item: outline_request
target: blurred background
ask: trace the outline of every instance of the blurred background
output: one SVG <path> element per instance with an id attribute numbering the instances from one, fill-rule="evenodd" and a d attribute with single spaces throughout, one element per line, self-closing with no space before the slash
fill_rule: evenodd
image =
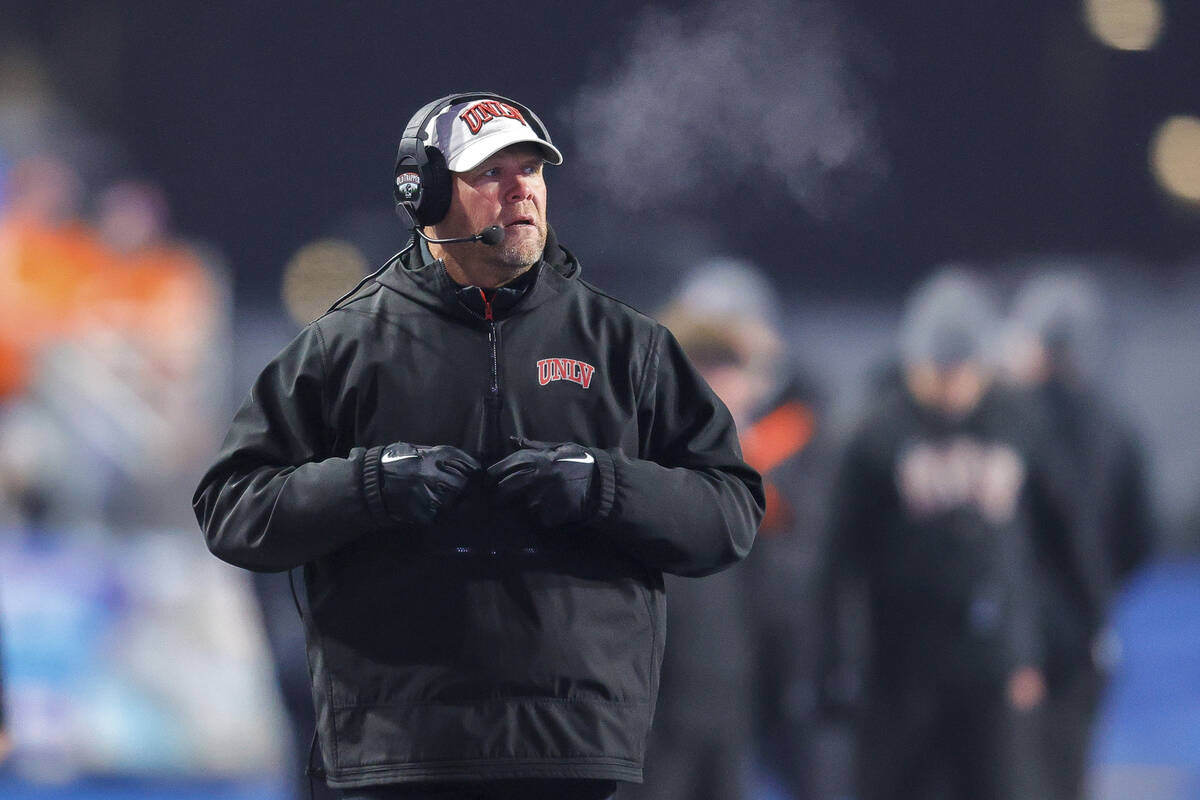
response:
<path id="1" fill-rule="evenodd" d="M 1200 168 L 1200 4 L 1183 0 L 1069 0 L 1045 4 L 791 0 L 565 3 L 537 0 L 506 7 L 449 0 L 433 4 L 357 0 L 287 4 L 0 0 L 0 633 L 4 702 L 0 796 L 20 798 L 292 797 L 308 789 L 300 774 L 311 733 L 303 647 L 285 576 L 249 576 L 209 557 L 191 514 L 190 495 L 254 375 L 297 331 L 407 241 L 389 200 L 394 147 L 410 115 L 429 99 L 460 90 L 495 90 L 534 108 L 567 158 L 549 173 L 551 223 L 594 284 L 686 333 L 727 404 L 738 408 L 744 447 L 768 470 L 805 450 L 804 464 L 776 479 L 795 507 L 772 569 L 743 569 L 730 585 L 680 587 L 678 598 L 773 622 L 791 646 L 735 666 L 732 707 L 756 708 L 764 681 L 776 697 L 821 696 L 816 666 L 828 642 L 794 618 L 819 589 L 795 595 L 779 585 L 819 586 L 838 466 L 897 362 L 905 364 L 906 297 L 949 264 L 967 270 L 988 294 L 998 317 L 987 347 L 989 372 L 1021 385 L 1020 333 L 1046 334 L 1047 311 L 1027 298 L 1041 275 L 1062 302 L 1083 392 L 1105 408 L 1137 454 L 1147 511 L 1133 536 L 1150 543 L 1103 597 L 1104 682 L 1087 749 L 1087 795 L 1108 798 L 1200 798 Z M 852 797 L 853 739 L 810 701 L 796 701 L 818 777 L 795 778 L 755 712 L 733 727 L 738 797 Z M 801 408 L 780 427 L 758 429 L 787 386 Z M 696 327 L 698 320 L 738 320 L 734 341 Z"/>

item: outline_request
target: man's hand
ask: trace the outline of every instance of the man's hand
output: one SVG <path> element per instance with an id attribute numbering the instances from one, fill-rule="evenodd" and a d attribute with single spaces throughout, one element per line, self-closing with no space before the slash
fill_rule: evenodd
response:
<path id="1" fill-rule="evenodd" d="M 397 522 L 421 525 L 429 525 L 442 509 L 452 506 L 463 494 L 472 476 L 482 471 L 482 466 L 469 454 L 457 448 L 445 445 L 429 447 L 394 442 L 383 450 L 380 459 L 380 486 L 385 508 L 390 518 Z"/>
<path id="2" fill-rule="evenodd" d="M 489 485 L 493 486 L 494 496 L 501 505 L 514 505 L 527 508 L 544 527 L 552 527 L 585 521 L 593 514 L 592 491 L 597 469 L 594 455 L 587 448 L 574 443 L 550 443 L 511 437 L 520 449 L 487 469 Z"/>
<path id="3" fill-rule="evenodd" d="M 0 763 L 4 762 L 12 751 L 12 742 L 7 732 L 2 728 L 0 728 Z"/>
<path id="4" fill-rule="evenodd" d="M 1015 710 L 1021 712 L 1029 712 L 1041 704 L 1045 697 L 1046 689 L 1045 681 L 1041 671 L 1034 667 L 1025 666 L 1017 669 L 1009 677 L 1007 684 L 1007 693 L 1010 706 Z"/>

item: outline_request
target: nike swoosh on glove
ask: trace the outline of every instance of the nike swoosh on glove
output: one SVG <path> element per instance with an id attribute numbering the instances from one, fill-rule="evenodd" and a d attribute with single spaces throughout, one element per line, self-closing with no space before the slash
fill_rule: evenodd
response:
<path id="1" fill-rule="evenodd" d="M 593 491 L 597 469 L 594 455 L 580 444 L 542 442 L 513 436 L 511 440 L 521 449 L 490 466 L 487 471 L 488 482 L 499 505 L 519 506 L 528 509 L 544 527 L 586 522 L 594 512 Z"/>
<path id="2" fill-rule="evenodd" d="M 423 525 L 432 523 L 441 510 L 451 506 L 460 499 L 473 476 L 482 472 L 482 466 L 469 454 L 455 447 L 444 445 L 428 447 L 397 442 L 390 445 L 383 450 L 380 457 L 380 489 L 388 516 L 396 522 Z"/>

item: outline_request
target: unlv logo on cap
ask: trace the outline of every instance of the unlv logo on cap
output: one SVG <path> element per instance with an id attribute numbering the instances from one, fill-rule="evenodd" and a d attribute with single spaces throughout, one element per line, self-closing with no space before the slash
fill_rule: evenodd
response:
<path id="1" fill-rule="evenodd" d="M 478 134 L 485 124 L 493 120 L 504 118 L 512 119 L 523 125 L 527 124 L 519 110 L 512 106 L 495 100 L 484 100 L 471 106 L 460 114 L 459 118 L 466 123 L 472 135 Z"/>
<path id="2" fill-rule="evenodd" d="M 539 384 L 544 386 L 553 381 L 568 381 L 578 384 L 584 389 L 588 389 L 595 372 L 595 367 L 582 361 L 566 358 L 551 358 L 539 360 L 537 364 Z"/>

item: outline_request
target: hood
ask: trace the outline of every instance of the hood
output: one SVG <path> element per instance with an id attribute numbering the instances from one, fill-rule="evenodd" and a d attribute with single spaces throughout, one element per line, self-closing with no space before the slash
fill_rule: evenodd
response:
<path id="1" fill-rule="evenodd" d="M 426 307 L 461 319 L 480 320 L 482 315 L 462 303 L 460 297 L 464 288 L 451 279 L 441 259 L 431 259 L 426 248 L 410 245 L 398 259 L 376 279 L 378 283 Z M 532 282 L 526 291 L 512 298 L 510 302 L 497 304 L 497 318 L 503 318 L 527 312 L 560 293 L 581 274 L 581 267 L 572 253 L 558 243 L 555 231 L 548 226 L 546 243 L 541 260 L 531 268 Z"/>

